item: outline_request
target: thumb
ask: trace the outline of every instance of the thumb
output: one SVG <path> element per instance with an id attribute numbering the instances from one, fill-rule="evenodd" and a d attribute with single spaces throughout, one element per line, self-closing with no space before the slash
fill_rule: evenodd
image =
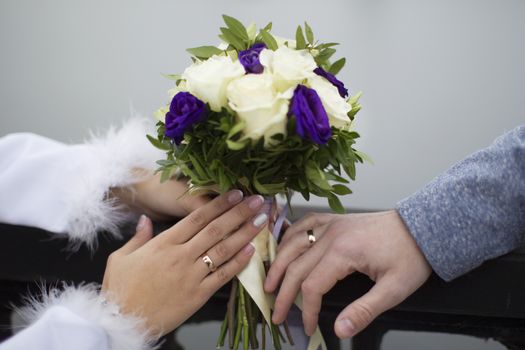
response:
<path id="1" fill-rule="evenodd" d="M 384 280 L 379 280 L 367 293 L 353 302 L 344 309 L 338 316 L 335 323 L 334 328 L 336 335 L 340 338 L 349 338 L 354 336 L 365 328 L 376 318 L 382 313 L 395 306 L 405 299 L 408 295 L 398 291 L 401 289 L 397 282 L 389 283 Z"/>
<path id="2" fill-rule="evenodd" d="M 141 215 L 137 225 L 135 234 L 124 246 L 119 249 L 124 254 L 129 254 L 133 252 L 142 246 L 146 243 L 152 238 L 153 234 L 153 226 L 151 220 L 145 215 Z"/>

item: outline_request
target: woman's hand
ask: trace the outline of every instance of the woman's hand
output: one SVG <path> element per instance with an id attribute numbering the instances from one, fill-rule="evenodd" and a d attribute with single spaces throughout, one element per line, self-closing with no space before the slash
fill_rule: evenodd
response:
<path id="1" fill-rule="evenodd" d="M 336 334 L 341 338 L 347 338 L 353 336 L 362 330 L 381 313 L 397 305 L 422 285 L 430 275 L 432 269 L 396 211 L 378 213 L 338 215 L 332 214 L 310 214 L 293 225 L 288 229 L 278 248 L 278 254 L 269 271 L 264 287 L 267 292 L 274 292 L 282 281 L 275 304 L 275 308 L 272 318 L 275 323 L 283 322 L 297 294 L 301 290 L 303 297 L 303 320 L 306 334 L 311 335 L 315 331 L 321 306 L 322 297 L 340 280 L 357 271 L 365 274 L 377 283 L 364 295 L 345 308 L 339 315 L 334 326 Z M 317 240 L 312 246 L 309 242 L 307 232 L 311 228 Z"/>
<path id="2" fill-rule="evenodd" d="M 164 182 L 160 182 L 160 174 L 150 175 L 144 170 L 134 169 L 138 176 L 145 175 L 145 180 L 130 185 L 126 187 L 114 188 L 110 192 L 130 208 L 145 214 L 154 220 L 167 220 L 176 217 L 184 217 L 193 211 L 209 202 L 210 198 L 206 196 L 197 196 L 188 194 L 188 186 L 186 181 L 171 179 Z"/>
<path id="3" fill-rule="evenodd" d="M 262 196 L 252 196 L 242 201 L 242 192 L 235 190 L 218 197 L 193 212 L 169 229 L 152 238 L 152 223 L 145 215 L 139 222 L 135 236 L 121 248 L 110 255 L 105 272 L 102 289 L 109 299 L 117 303 L 124 314 L 133 314 L 143 318 L 148 331 L 155 335 L 164 334 L 174 329 L 194 313 L 221 287 L 245 267 L 253 254 L 254 249 L 250 242 L 267 223 L 267 215 L 263 213 L 256 215 L 264 203 Z M 202 259 L 206 254 L 218 269 L 213 272 Z"/>

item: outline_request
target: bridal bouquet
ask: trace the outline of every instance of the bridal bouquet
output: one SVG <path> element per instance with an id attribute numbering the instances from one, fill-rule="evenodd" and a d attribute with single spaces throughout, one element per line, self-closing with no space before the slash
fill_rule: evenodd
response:
<path id="1" fill-rule="evenodd" d="M 180 75 L 168 75 L 175 83 L 175 87 L 169 91 L 171 102 L 154 113 L 157 118 L 157 137 L 147 136 L 153 145 L 167 152 L 167 158 L 159 162 L 162 181 L 178 175 L 188 178 L 191 192 L 216 190 L 221 193 L 237 187 L 247 194 L 262 194 L 273 205 L 269 228 L 262 231 L 254 241 L 256 252 L 248 266 L 233 283 L 227 313 L 220 332 L 218 347 L 223 347 L 228 333 L 229 349 L 237 349 L 242 339 L 244 349 L 260 347 L 256 331 L 258 322 L 262 323 L 262 348 L 266 344 L 265 333 L 268 326 L 274 347 L 279 350 L 285 334 L 292 343 L 287 327 L 283 331 L 271 322 L 272 296 L 265 294 L 262 287 L 266 271 L 275 255 L 276 239 L 280 232 L 287 207 L 280 213 L 276 212 L 275 195 L 285 195 L 289 205 L 292 193 L 299 192 L 307 201 L 311 194 L 327 198 L 330 207 L 337 212 L 345 211 L 337 196 L 351 193 L 342 171 L 355 180 L 355 164 L 363 161 L 364 155 L 354 148 L 355 140 L 359 136 L 352 128 L 352 121 L 361 107 L 358 101 L 360 94 L 350 97 L 344 84 L 335 77 L 345 64 L 345 57 L 332 61 L 337 43 L 321 43 L 316 40 L 309 25 L 298 26 L 294 40 L 273 36 L 271 23 L 260 29 L 253 24 L 247 27 L 233 17 L 223 16 L 225 24 L 220 30 L 221 45 L 215 46 L 204 46 L 188 49 L 193 63 Z M 310 348 L 325 347 L 319 331 L 310 340 Z"/>

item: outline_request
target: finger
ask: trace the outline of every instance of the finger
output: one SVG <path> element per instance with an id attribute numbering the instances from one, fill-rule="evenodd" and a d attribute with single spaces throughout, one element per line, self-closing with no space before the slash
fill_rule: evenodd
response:
<path id="1" fill-rule="evenodd" d="M 238 190 L 233 190 L 217 197 L 205 205 L 192 212 L 186 217 L 170 228 L 158 235 L 170 243 L 181 244 L 191 239 L 194 235 L 202 230 L 206 225 L 241 201 L 243 197 L 243 193 Z"/>
<path id="2" fill-rule="evenodd" d="M 308 251 L 294 261 L 288 266 L 282 283 L 276 298 L 274 311 L 272 317 L 274 323 L 279 324 L 284 321 L 289 310 L 301 288 L 301 286 L 311 270 L 319 263 L 326 251 L 326 249 L 330 242 L 327 240 L 320 240 Z"/>
<path id="3" fill-rule="evenodd" d="M 264 202 L 264 198 L 258 194 L 254 196 L 251 196 L 211 222 L 203 229 L 191 239 L 187 243 L 189 251 L 194 253 L 195 258 L 199 257 L 220 241 L 237 229 L 247 220 L 256 214 L 260 209 Z"/>
<path id="4" fill-rule="evenodd" d="M 291 237 L 286 242 L 282 242 L 279 246 L 278 253 L 268 272 L 264 285 L 265 291 L 269 293 L 275 291 L 290 263 L 310 248 L 311 244 L 308 239 L 308 235 L 306 231 L 299 231 L 291 234 Z M 319 240 L 327 227 L 326 225 L 322 227 L 313 230 L 315 238 Z"/>
<path id="5" fill-rule="evenodd" d="M 301 289 L 303 301 L 303 307 L 302 314 L 305 333 L 310 336 L 314 333 L 317 326 L 319 313 L 321 309 L 322 299 L 323 295 L 327 293 L 338 281 L 343 279 L 350 274 L 355 271 L 341 259 L 340 255 L 329 254 L 324 256 L 307 277 L 301 285 Z"/>
<path id="6" fill-rule="evenodd" d="M 211 201 L 211 198 L 207 196 L 202 195 L 198 196 L 192 195 L 188 193 L 186 193 L 180 198 L 182 207 L 186 210 L 186 215 L 204 206 Z"/>
<path id="7" fill-rule="evenodd" d="M 377 282 L 372 289 L 360 298 L 354 301 L 341 312 L 338 316 L 335 323 L 334 328 L 336 335 L 340 338 L 346 338 L 353 337 L 367 326 L 378 316 L 382 313 L 398 304 L 406 298 L 411 293 L 405 290 L 401 283 L 395 278 L 384 277 Z"/>
<path id="8" fill-rule="evenodd" d="M 129 254 L 141 247 L 151 239 L 153 235 L 153 226 L 151 220 L 145 215 L 141 215 L 138 222 L 135 235 L 123 246 L 118 250 L 124 254 Z"/>
<path id="9" fill-rule="evenodd" d="M 247 265 L 255 250 L 254 246 L 250 243 L 249 243 L 229 261 L 221 266 L 221 267 L 214 272 L 210 274 L 202 281 L 201 285 L 205 292 L 209 297 L 221 287 L 228 282 L 235 276 L 244 269 L 245 266 Z"/>
<path id="10" fill-rule="evenodd" d="M 286 237 L 300 231 L 307 231 L 308 229 L 312 229 L 318 226 L 324 225 L 328 223 L 333 220 L 333 214 L 323 213 L 309 213 L 291 225 L 285 233 L 283 237 L 283 242 L 287 239 Z"/>
<path id="11" fill-rule="evenodd" d="M 266 213 L 261 213 L 252 220 L 246 223 L 238 230 L 227 238 L 219 242 L 206 253 L 216 267 L 219 267 L 230 259 L 233 255 L 237 253 L 251 241 L 262 229 L 267 224 L 268 216 Z M 209 267 L 202 261 L 202 257 L 199 257 L 195 263 L 199 274 L 204 278 L 210 271 Z"/>

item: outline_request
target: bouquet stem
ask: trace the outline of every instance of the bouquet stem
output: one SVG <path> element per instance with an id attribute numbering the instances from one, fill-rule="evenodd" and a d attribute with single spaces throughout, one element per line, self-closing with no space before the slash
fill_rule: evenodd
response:
<path id="1" fill-rule="evenodd" d="M 240 282 L 235 278 L 233 280 L 228 302 L 226 315 L 222 323 L 219 338 L 217 342 L 217 349 L 221 348 L 225 345 L 226 336 L 228 336 L 228 348 L 231 350 L 238 350 L 241 340 L 243 344 L 243 350 L 254 349 L 266 349 L 266 328 L 268 327 L 275 350 L 280 350 L 282 342 L 289 342 L 292 346 L 294 343 L 287 322 L 284 323 L 286 338 L 281 331 L 279 326 L 272 323 L 268 325 L 261 313 L 257 311 L 257 306 Z M 257 336 L 257 326 L 260 321 L 261 325 L 261 343 L 259 343 Z"/>
<path id="2" fill-rule="evenodd" d="M 227 305 L 227 312 L 222 325 L 220 335 L 217 344 L 217 348 L 223 347 L 225 342 L 226 334 L 228 334 L 228 346 L 230 350 L 238 350 L 239 346 L 242 340 L 244 350 L 253 349 L 260 349 L 257 334 L 258 323 L 261 323 L 262 349 L 266 349 L 266 329 L 268 328 L 274 349 L 280 350 L 282 342 L 286 343 L 288 341 L 292 346 L 294 343 L 287 322 L 284 323 L 284 332 L 281 331 L 280 327 L 272 322 L 270 318 L 264 318 L 272 316 L 264 311 L 260 311 L 258 304 L 252 298 L 248 291 L 237 277 L 232 280 L 232 285 Z M 254 244 L 259 248 L 258 252 L 262 263 L 261 278 L 263 278 L 268 272 L 270 264 L 270 256 L 275 253 L 270 253 L 270 238 L 272 234 L 270 227 L 279 231 L 287 211 L 277 215 L 277 206 L 275 198 L 267 198 L 267 203 L 269 204 L 268 213 L 270 223 L 268 229 L 256 237 Z M 253 286 L 248 285 L 249 288 Z"/>

